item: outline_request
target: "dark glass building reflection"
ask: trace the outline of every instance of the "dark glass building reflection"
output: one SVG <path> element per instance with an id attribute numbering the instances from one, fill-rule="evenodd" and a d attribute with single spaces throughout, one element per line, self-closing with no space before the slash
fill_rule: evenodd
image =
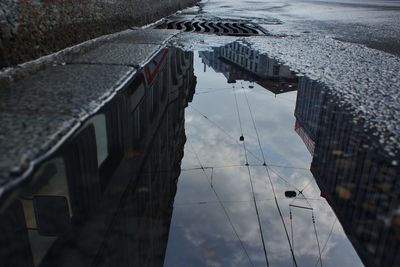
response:
<path id="1" fill-rule="evenodd" d="M 332 95 L 327 87 L 303 76 L 299 82 L 298 94 L 295 113 L 296 121 L 295 129 L 303 139 L 313 156 L 311 170 L 321 190 L 321 195 L 325 197 L 333 209 L 342 225 L 348 237 L 366 266 L 400 266 L 400 178 L 400 169 L 397 163 L 399 156 L 390 158 L 383 149 L 378 137 L 366 129 L 363 120 L 359 118 L 347 107 L 339 104 L 341 100 Z"/>
<path id="2" fill-rule="evenodd" d="M 0 266 L 162 266 L 164 261 L 174 200 L 176 191 L 184 145 L 186 141 L 184 125 L 184 109 L 192 99 L 196 83 L 193 68 L 193 53 L 172 49 L 164 49 L 121 91 L 92 117 L 50 158 L 38 166 L 26 183 L 3 203 L 0 218 Z"/>

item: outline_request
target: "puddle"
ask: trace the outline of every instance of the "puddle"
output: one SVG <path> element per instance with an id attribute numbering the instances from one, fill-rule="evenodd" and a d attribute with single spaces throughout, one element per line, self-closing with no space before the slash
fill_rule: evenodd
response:
<path id="1" fill-rule="evenodd" d="M 1 237 L 0 262 L 2 266 L 362 266 L 399 266 L 399 202 L 398 161 L 388 156 L 380 148 L 380 139 L 364 129 L 364 121 L 343 106 L 338 107 L 339 100 L 324 85 L 294 73 L 287 67 L 239 43 L 235 42 L 206 51 L 187 52 L 172 48 L 164 50 L 124 89 L 109 103 L 83 125 L 75 135 L 59 149 L 53 157 L 39 166 L 28 182 L 4 203 L 0 221 Z"/>

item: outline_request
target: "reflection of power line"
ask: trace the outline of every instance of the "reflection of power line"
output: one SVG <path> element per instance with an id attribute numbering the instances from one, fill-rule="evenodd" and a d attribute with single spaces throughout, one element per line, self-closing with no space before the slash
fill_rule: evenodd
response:
<path id="1" fill-rule="evenodd" d="M 267 166 L 266 165 L 266 162 L 265 157 L 261 144 L 259 135 L 258 130 L 256 126 L 254 116 L 248 100 L 247 94 L 243 87 L 242 87 L 245 97 L 247 105 L 249 110 L 253 125 L 256 135 L 258 142 L 259 148 L 260 146 L 260 150 L 262 157 L 263 161 L 263 165 Z"/>
<path id="2" fill-rule="evenodd" d="M 232 89 L 230 87 L 226 87 L 218 88 L 212 87 L 214 88 L 196 88 L 196 92 L 203 90 L 214 90 L 212 91 L 221 90 L 228 90 Z"/>
<path id="3" fill-rule="evenodd" d="M 255 196 L 253 182 L 251 173 L 248 161 L 246 145 L 245 144 L 245 140 L 243 135 L 243 131 L 239 109 L 238 103 L 237 100 L 236 92 L 234 91 L 235 102 L 236 104 L 236 109 L 240 126 L 241 135 L 240 137 L 240 141 L 242 141 L 243 147 L 245 154 L 246 164 L 249 176 L 250 183 L 251 187 L 252 195 L 258 222 L 259 226 L 261 239 L 263 247 L 264 253 L 265 258 L 267 266 L 269 266 L 268 256 L 265 243 L 260 217 L 258 207 Z"/>
<path id="4" fill-rule="evenodd" d="M 295 197 L 289 205 L 290 213 L 290 217 L 291 233 L 293 249 L 294 251 L 294 241 L 293 236 L 294 232 L 293 228 L 293 224 L 292 207 L 297 208 L 308 210 L 311 210 L 311 217 L 313 225 L 314 231 L 315 236 L 318 248 L 319 258 L 316 263 L 320 262 L 320 266 L 322 267 L 322 254 L 318 235 L 318 231 L 317 233 L 315 218 L 313 209 L 308 199 L 304 196 L 303 192 L 305 188 L 307 188 L 310 183 L 309 183 L 301 190 L 299 190 L 299 194 Z M 299 195 L 302 195 L 306 201 L 309 206 L 309 207 L 302 206 L 296 205 L 293 204 L 296 199 L 297 199 Z"/>
<path id="5" fill-rule="evenodd" d="M 314 214 L 312 211 L 312 220 L 315 234 L 317 242 L 319 254 L 320 266 L 322 267 L 321 249 L 320 245 L 317 231 L 316 226 Z"/>
<path id="6" fill-rule="evenodd" d="M 212 120 L 210 119 L 196 108 L 192 105 L 189 106 L 189 107 L 196 111 L 199 114 L 208 121 L 219 129 L 227 136 L 234 141 L 235 141 L 236 144 L 240 145 L 240 143 L 228 132 L 222 127 L 218 124 Z M 248 150 L 245 150 L 249 153 L 254 157 L 261 162 L 261 161 L 255 154 Z"/>
<path id="7" fill-rule="evenodd" d="M 285 231 L 287 239 L 290 249 L 293 260 L 294 265 L 297 267 L 297 263 L 289 236 L 287 228 L 285 223 L 283 217 L 277 198 L 276 194 L 269 171 L 268 167 L 266 164 L 265 156 L 262 148 L 261 143 L 256 125 L 253 113 L 249 103 L 246 91 L 243 89 L 247 104 L 251 117 L 254 129 L 255 130 L 259 146 L 260 151 L 262 155 L 263 160 L 263 164 L 265 167 L 268 178 L 273 192 L 275 203 L 281 219 L 281 221 Z"/>
<path id="8" fill-rule="evenodd" d="M 334 227 L 337 221 L 337 218 L 335 218 L 335 220 L 332 225 L 330 232 L 326 241 L 322 249 L 321 253 L 323 253 L 331 236 L 333 232 Z M 316 261 L 315 266 L 315 267 L 317 266 L 319 261 L 321 261 L 321 255 L 320 258 Z"/>
<path id="9" fill-rule="evenodd" d="M 307 168 L 296 167 L 279 165 L 269 164 L 268 165 L 270 168 L 270 170 L 277 174 L 277 176 L 281 179 L 285 179 L 272 169 L 271 166 L 274 167 L 278 168 L 289 169 L 308 170 Z M 246 165 L 237 164 L 233 164 L 233 165 L 210 166 L 204 166 L 205 169 L 212 169 L 210 168 L 219 169 L 227 168 L 242 167 L 246 167 Z M 180 170 L 183 171 L 187 171 L 199 169 L 202 169 L 198 167 L 194 167 L 192 168 L 185 168 Z M 264 167 L 264 165 L 262 164 L 249 164 L 250 167 Z M 296 189 L 296 187 L 288 182 L 286 179 L 284 181 L 291 186 Z M 308 187 L 311 183 L 313 181 L 310 181 L 307 186 Z M 304 191 L 305 187 L 302 191 Z"/>
<path id="10" fill-rule="evenodd" d="M 191 142 L 189 138 L 188 140 L 188 144 L 189 143 L 192 149 L 205 176 L 210 183 L 210 187 L 211 187 L 215 195 L 227 218 L 229 223 L 235 234 L 240 243 L 242 248 L 248 259 L 252 267 L 253 266 L 254 266 L 246 249 L 234 226 L 229 215 L 227 210 L 218 194 L 212 184 L 212 179 L 210 182 L 210 179 L 207 174 L 204 168 L 198 155 Z"/>
<path id="11" fill-rule="evenodd" d="M 298 191 L 300 192 L 300 191 L 297 187 L 292 184 L 286 179 L 273 169 L 269 166 L 271 165 L 268 165 L 269 169 L 270 170 L 280 179 L 282 180 L 288 185 L 292 187 Z"/>
<path id="12" fill-rule="evenodd" d="M 211 93 L 215 93 L 222 92 L 232 89 L 230 88 L 203 88 L 199 89 L 196 89 L 196 91 L 195 95 L 206 94 Z"/>
<path id="13" fill-rule="evenodd" d="M 188 106 L 191 108 L 208 121 L 215 126 L 231 139 L 237 144 L 240 145 L 236 138 L 235 138 L 228 132 L 222 127 L 214 121 L 212 120 L 207 116 L 201 112 L 196 108 L 192 105 Z M 245 152 L 250 154 L 257 160 L 265 163 L 265 158 L 261 159 L 251 151 L 246 148 Z M 287 168 L 297 169 L 308 170 L 307 168 L 293 167 L 289 166 L 273 165 L 268 164 L 268 166 L 272 166 L 276 167 Z M 277 174 L 278 178 L 282 179 L 283 181 L 291 186 L 297 190 L 298 190 L 296 186 L 293 185 L 281 176 Z M 253 166 L 266 166 L 263 164 L 261 165 L 250 165 Z M 276 172 L 271 169 L 275 174 Z"/>
<path id="14" fill-rule="evenodd" d="M 178 206 L 195 205 L 208 205 L 206 204 L 220 203 L 217 201 L 201 201 L 199 202 L 194 202 L 178 203 L 174 203 L 174 206 Z M 253 202 L 252 198 L 251 200 L 222 200 L 222 203 L 248 203 Z M 274 201 L 274 198 L 271 198 L 267 199 L 257 199 L 258 202 L 267 202 Z M 321 201 L 325 201 L 322 199 L 310 199 L 308 200 Z M 278 200 L 285 200 L 288 198 L 278 198 Z"/>
<path id="15" fill-rule="evenodd" d="M 207 116 L 192 105 L 188 106 L 191 108 L 195 111 L 205 119 L 215 126 L 220 130 L 228 137 L 234 141 L 235 141 L 236 144 L 240 145 L 239 141 L 234 137 L 227 131 L 221 126 L 219 124 L 212 120 Z M 271 166 L 281 168 L 288 168 L 305 170 L 309 171 L 309 168 L 295 167 L 289 166 L 285 166 L 273 164 L 268 164 L 268 166 Z M 260 162 L 263 162 L 263 160 L 261 159 L 251 151 L 246 148 L 246 151 L 254 157 L 254 158 Z M 265 166 L 263 165 L 250 165 L 253 166 Z M 290 184 L 286 179 L 285 182 Z M 279 178 L 283 179 L 282 178 L 281 175 Z M 292 185 L 294 189 L 296 187 Z"/>
<path id="16" fill-rule="evenodd" d="M 293 222 L 292 207 L 301 209 L 310 210 L 311 212 L 311 217 L 313 225 L 314 232 L 318 248 L 319 257 L 315 266 L 320 262 L 320 266 L 322 267 L 322 253 L 319 240 L 318 232 L 317 232 L 315 219 L 314 212 L 312 207 L 308 207 L 300 206 L 292 204 L 289 204 L 290 220 L 291 233 L 293 252 L 295 248 L 294 245 L 294 236 L 293 238 L 294 232 Z M 307 201 L 309 204 L 308 200 Z"/>
<path id="17" fill-rule="evenodd" d="M 297 266 L 296 258 L 294 252 L 294 246 L 291 245 L 294 244 L 293 235 L 293 229 L 292 232 L 292 242 L 290 239 L 288 230 L 285 223 L 272 180 L 270 173 L 270 171 L 273 171 L 279 179 L 283 180 L 285 183 L 296 189 L 299 193 L 299 195 L 303 195 L 303 191 L 310 185 L 312 181 L 309 181 L 307 185 L 301 190 L 292 184 L 286 179 L 273 170 L 269 164 L 267 166 L 265 155 L 261 143 L 260 135 L 257 128 L 253 112 L 249 101 L 246 92 L 244 92 L 246 99 L 246 103 L 250 113 L 253 125 L 257 138 L 259 148 L 262 156 L 262 160 L 256 156 L 250 151 L 247 148 L 244 141 L 243 131 L 242 127 L 241 116 L 238 106 L 237 99 L 237 95 L 234 91 L 235 101 L 236 107 L 238 115 L 241 133 L 241 137 L 240 140 L 243 141 L 243 145 L 246 158 L 246 166 L 248 169 L 250 180 L 251 185 L 253 185 L 252 180 L 252 176 L 250 168 L 247 165 L 248 164 L 247 153 L 251 153 L 256 159 L 263 163 L 262 165 L 253 165 L 256 166 L 264 166 L 266 171 L 267 176 L 273 192 L 275 204 L 279 214 L 282 224 L 284 228 L 292 257 L 294 266 Z M 215 122 L 208 118 L 208 117 L 192 106 L 191 107 L 204 118 L 210 122 L 223 132 L 227 136 L 238 144 L 237 138 L 235 138 L 227 131 Z M 315 236 L 318 244 L 320 258 L 322 253 L 320 248 L 318 234 L 315 223 L 315 218 L 312 218 L 313 222 Z M 260 216 L 258 212 L 257 216 L 260 225 L 261 225 Z M 254 197 L 253 202 L 257 207 L 257 204 Z M 263 237 L 262 228 L 260 227 L 261 236 Z M 274 165 L 277 167 L 286 167 L 284 166 Z M 252 186 L 252 192 L 254 196 L 254 189 Z M 265 247 L 265 243 L 262 239 L 263 243 L 264 248 Z M 256 209 L 256 214 L 258 211 L 258 206 Z M 305 168 L 298 168 L 307 170 L 309 170 Z M 206 167 L 202 166 L 202 170 Z M 240 167 L 244 167 L 241 164 Z M 265 252 L 266 255 L 266 249 Z"/>

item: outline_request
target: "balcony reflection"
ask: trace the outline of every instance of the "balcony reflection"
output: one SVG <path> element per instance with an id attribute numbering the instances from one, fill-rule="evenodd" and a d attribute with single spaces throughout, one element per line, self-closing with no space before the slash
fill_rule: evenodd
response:
<path id="1" fill-rule="evenodd" d="M 0 266 L 162 266 L 164 259 L 169 232 L 177 181 L 180 174 L 180 165 L 186 140 L 184 125 L 184 109 L 192 99 L 196 82 L 193 69 L 193 53 L 172 49 L 164 49 L 112 100 L 99 110 L 97 114 L 87 121 L 51 158 L 39 165 L 27 183 L 8 199 L 8 203 L 2 203 L 3 211 L 0 215 Z"/>

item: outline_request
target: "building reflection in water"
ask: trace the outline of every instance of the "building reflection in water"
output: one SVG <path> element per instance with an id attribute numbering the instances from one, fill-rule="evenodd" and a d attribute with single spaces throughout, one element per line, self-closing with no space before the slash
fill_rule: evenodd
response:
<path id="1" fill-rule="evenodd" d="M 339 105 L 339 100 L 330 94 L 327 87 L 305 77 L 299 79 L 298 95 L 295 112 L 296 122 L 295 128 L 304 141 L 313 156 L 311 170 L 321 190 L 321 195 L 326 198 L 336 214 L 349 238 L 366 266 L 400 266 L 400 182 L 399 178 L 400 169 L 396 162 L 397 157 L 389 158 L 383 150 L 378 138 L 365 130 L 364 123 L 345 107 Z"/>
<path id="2" fill-rule="evenodd" d="M 362 120 L 355 117 L 354 113 L 345 107 L 338 106 L 339 100 L 330 94 L 327 87 L 306 77 L 300 77 L 297 84 L 296 76 L 286 67 L 238 42 L 234 42 L 223 47 L 215 48 L 211 51 L 199 53 L 205 68 L 209 66 L 226 77 L 229 83 L 234 83 L 238 80 L 253 81 L 275 94 L 298 90 L 295 111 L 295 130 L 302 139 L 313 157 L 311 171 L 321 190 L 321 195 L 325 197 L 337 216 L 349 238 L 363 262 L 367 266 L 400 266 L 400 168 L 396 162 L 400 156 L 389 158 L 383 150 L 377 137 L 366 131 Z"/>
<path id="3" fill-rule="evenodd" d="M 193 67 L 193 53 L 172 49 L 163 49 L 132 82 L 84 124 L 51 158 L 40 164 L 25 184 L 8 197 L 8 202 L 1 203 L 0 226 L 0 266 L 163 266 L 170 225 L 184 145 L 186 140 L 184 126 L 184 109 L 192 99 L 196 83 Z M 311 170 L 324 196 L 333 209 L 352 243 L 366 266 L 400 266 L 400 182 L 399 178 L 400 168 L 393 159 L 389 159 L 382 149 L 377 137 L 366 132 L 362 121 L 346 108 L 338 105 L 339 100 L 331 95 L 328 88 L 305 77 L 298 79 L 290 69 L 236 42 L 209 52 L 199 52 L 204 64 L 225 75 L 230 84 L 240 80 L 252 81 L 276 94 L 298 90 L 295 112 L 295 130 L 304 141 L 313 157 Z"/>
<path id="4" fill-rule="evenodd" d="M 214 69 L 217 73 L 222 73 L 227 79 L 228 83 L 236 83 L 237 80 L 241 80 L 255 82 L 264 88 L 275 94 L 279 94 L 297 90 L 297 77 L 293 71 L 288 67 L 279 63 L 275 60 L 271 59 L 266 55 L 253 50 L 244 44 L 238 42 L 234 42 L 221 47 L 216 47 L 211 51 L 198 52 L 204 64 L 204 68 L 208 65 Z"/>
<path id="5" fill-rule="evenodd" d="M 25 186 L 8 199 L 8 203 L 2 203 L 3 210 L 0 216 L 0 266 L 162 266 L 167 244 L 177 181 L 180 174 L 180 164 L 186 139 L 184 128 L 184 109 L 192 99 L 196 83 L 193 67 L 193 53 L 172 49 L 163 49 L 132 82 L 81 127 L 51 158 L 41 164 L 34 172 Z"/>

